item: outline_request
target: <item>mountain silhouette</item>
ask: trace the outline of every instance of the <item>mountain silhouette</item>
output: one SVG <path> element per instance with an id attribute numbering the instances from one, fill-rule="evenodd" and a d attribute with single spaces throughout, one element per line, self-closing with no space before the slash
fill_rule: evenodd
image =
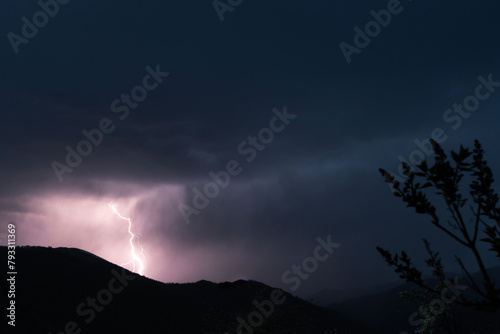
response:
<path id="1" fill-rule="evenodd" d="M 409 320 L 411 315 L 419 310 L 420 303 L 413 300 L 406 300 L 400 297 L 399 292 L 408 291 L 419 287 L 412 283 L 404 283 L 392 287 L 384 291 L 376 290 L 371 293 L 344 301 L 331 303 L 328 308 L 339 311 L 355 319 L 361 320 L 366 323 L 379 332 L 386 334 L 398 334 L 403 331 L 413 333 L 416 327 L 412 326 Z M 453 324 L 456 328 L 455 333 L 460 333 L 469 334 L 473 333 L 480 334 L 496 334 L 500 333 L 500 311 L 493 313 L 488 313 L 484 311 L 479 311 L 453 303 L 449 305 L 453 308 L 454 316 Z M 496 282 L 500 282 L 500 266 L 488 269 L 489 276 Z M 480 299 L 481 298 L 468 287 L 462 293 L 467 296 Z M 451 273 L 447 273 L 447 277 L 458 277 L 459 284 L 463 284 L 467 281 L 460 275 Z M 472 276 L 476 282 L 481 282 L 482 278 L 480 271 L 472 274 Z M 425 282 L 431 286 L 435 286 L 438 281 L 434 278 L 429 278 Z M 423 318 L 422 314 L 413 318 L 416 323 Z"/>
<path id="2" fill-rule="evenodd" d="M 163 283 L 131 272 L 88 252 L 74 248 L 55 248 L 25 246 L 16 248 L 15 317 L 15 327 L 9 326 L 7 333 L 45 334 L 76 333 L 106 334 L 113 333 L 177 333 L 187 334 L 284 333 L 315 333 L 368 334 L 376 332 L 358 320 L 353 320 L 339 312 L 314 305 L 279 289 L 272 288 L 260 282 L 239 280 L 234 282 L 214 283 L 203 280 L 193 283 Z M 8 291 L 6 280 L 2 280 L 2 291 Z M 7 247 L 3 246 L 2 251 L 6 259 Z"/>

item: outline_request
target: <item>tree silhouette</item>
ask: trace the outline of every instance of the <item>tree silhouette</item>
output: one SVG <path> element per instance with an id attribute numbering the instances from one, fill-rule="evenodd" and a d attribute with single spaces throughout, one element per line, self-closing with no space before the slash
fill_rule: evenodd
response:
<path id="1" fill-rule="evenodd" d="M 478 249 L 478 241 L 486 243 L 492 247 L 488 250 L 495 253 L 500 259 L 500 215 L 499 198 L 492 187 L 494 180 L 492 172 L 484 158 L 484 152 L 479 142 L 475 140 L 473 152 L 461 146 L 459 152 L 451 152 L 452 164 L 439 144 L 431 139 L 431 143 L 435 154 L 435 164 L 430 168 L 425 160 L 417 166 L 418 172 L 412 171 L 408 163 L 403 163 L 404 174 L 408 177 L 403 186 L 392 175 L 383 169 L 379 169 L 386 182 L 392 185 L 395 196 L 400 197 L 407 206 L 415 209 L 417 213 L 429 216 L 432 224 L 472 252 L 481 273 L 482 284 L 472 277 L 470 269 L 466 268 L 460 257 L 454 255 L 465 275 L 467 285 L 479 295 L 473 298 L 462 294 L 457 298 L 456 302 L 462 305 L 490 311 L 500 310 L 500 289 L 496 287 L 485 266 L 483 258 Z M 377 249 L 389 265 L 395 267 L 395 272 L 399 273 L 400 277 L 419 286 L 432 293 L 439 295 L 440 291 L 434 287 L 429 286 L 422 278 L 422 272 L 414 266 L 410 258 L 404 250 L 399 254 L 393 255 L 387 250 L 377 246 Z M 446 279 L 442 262 L 439 253 L 432 250 L 429 242 L 423 239 L 429 257 L 425 262 L 433 271 L 433 275 L 442 281 Z M 443 198 L 450 216 L 445 225 L 438 215 L 436 207 L 428 200 L 426 193 L 430 187 L 435 189 L 436 194 Z M 469 194 L 471 198 L 467 198 L 459 190 L 459 184 L 466 173 L 472 177 Z M 466 223 L 465 217 L 467 213 L 472 216 L 472 223 Z M 473 159 L 469 161 L 471 154 Z"/>

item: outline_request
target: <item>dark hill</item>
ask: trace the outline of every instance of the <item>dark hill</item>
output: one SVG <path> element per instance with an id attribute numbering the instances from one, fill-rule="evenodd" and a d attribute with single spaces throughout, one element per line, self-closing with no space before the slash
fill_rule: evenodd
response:
<path id="1" fill-rule="evenodd" d="M 339 311 L 355 319 L 361 319 L 366 323 L 382 333 L 393 334 L 398 334 L 403 331 L 413 333 L 416 327 L 411 325 L 409 319 L 410 315 L 418 311 L 420 304 L 413 300 L 407 300 L 403 299 L 399 296 L 399 292 L 408 291 L 417 286 L 413 284 L 405 283 L 382 292 L 378 292 L 336 303 L 331 304 L 328 308 Z M 455 316 L 453 322 L 457 329 L 454 333 L 475 334 L 500 334 L 500 311 L 493 314 L 482 311 L 478 311 L 452 303 L 451 306 Z M 491 278 L 496 282 L 500 282 L 500 267 L 495 267 L 488 270 Z M 470 288 L 461 292 L 470 297 L 479 298 Z M 472 276 L 477 282 L 481 282 L 481 273 L 475 273 Z M 437 279 L 429 279 L 427 284 L 434 287 L 437 282 Z M 424 317 L 420 315 L 412 318 L 417 322 Z M 465 284 L 465 279 L 458 279 L 459 284 Z M 450 275 L 447 277 L 455 277 L 460 275 Z"/>
<path id="2" fill-rule="evenodd" d="M 172 283 L 165 284 L 133 273 L 85 251 L 72 248 L 18 247 L 16 251 L 16 328 L 9 327 L 9 332 L 34 334 L 85 333 L 97 334 L 104 333 L 166 333 L 199 334 L 206 333 L 235 334 L 239 325 L 242 333 L 316 333 L 321 334 L 338 329 L 340 333 L 376 333 L 358 321 L 354 321 L 335 311 L 313 305 L 289 294 L 255 281 L 239 281 L 218 284 L 206 281 L 182 284 Z M 259 312 L 253 302 L 263 303 L 264 309 Z M 8 291 L 6 281 L 2 279 L 2 291 Z M 7 247 L 0 247 L 6 259 Z M 7 307 L 4 301 L 2 309 Z M 267 317 L 260 314 L 267 313 Z"/>

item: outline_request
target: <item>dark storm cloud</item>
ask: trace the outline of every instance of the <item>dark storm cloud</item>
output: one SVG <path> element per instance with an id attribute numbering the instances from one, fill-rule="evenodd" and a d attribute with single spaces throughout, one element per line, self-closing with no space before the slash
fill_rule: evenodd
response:
<path id="1" fill-rule="evenodd" d="M 2 207 L 12 207 L 16 197 L 39 192 L 82 192 L 90 195 L 117 194 L 117 190 L 96 185 L 95 181 L 125 181 L 151 185 L 158 183 L 181 185 L 186 191 L 181 203 L 192 204 L 192 187 L 202 187 L 209 179 L 208 172 L 222 170 L 231 158 L 240 161 L 245 169 L 187 226 L 177 209 L 178 203 L 164 203 L 155 207 L 154 221 L 145 231 L 176 236 L 178 247 L 246 243 L 240 255 L 241 268 L 271 282 L 292 262 L 308 255 L 316 237 L 330 234 L 343 245 L 335 254 L 345 273 L 339 280 L 332 271 L 316 279 L 326 286 L 328 279 L 340 285 L 354 282 L 363 267 L 349 265 L 366 257 L 377 262 L 374 246 L 385 243 L 399 248 L 407 245 L 386 231 L 392 228 L 405 232 L 395 221 L 413 219 L 393 197 L 377 171 L 380 166 L 396 172 L 399 154 L 407 157 L 416 147 L 413 140 L 428 138 L 435 127 L 443 128 L 449 137 L 446 148 L 456 148 L 459 143 L 471 145 L 473 138 L 483 139 L 494 166 L 498 166 L 492 145 L 496 139 L 500 91 L 493 94 L 456 131 L 443 121 L 443 112 L 474 92 L 479 75 L 500 81 L 499 48 L 497 41 L 499 5 L 495 1 L 430 3 L 401 1 L 404 10 L 347 64 L 338 43 L 353 43 L 355 25 L 361 28 L 372 19 L 369 11 L 386 9 L 388 1 L 364 2 L 335 1 L 314 3 L 291 1 L 241 3 L 221 24 L 210 1 L 174 4 L 160 1 L 84 2 L 72 1 L 60 8 L 60 12 L 15 54 L 6 37 L 0 48 L 4 60 L 0 82 L 2 122 L 0 126 L 3 161 L 0 174 Z M 110 118 L 116 127 L 88 157 L 60 184 L 50 166 L 54 160 L 64 163 L 66 144 L 74 147 L 84 138 L 81 131 L 96 128 L 102 118 Z M 299 115 L 249 164 L 238 151 L 239 144 L 269 125 L 273 108 L 281 109 L 286 105 L 290 113 Z M 122 121 L 111 110 L 110 103 L 142 82 L 147 66 L 156 67 L 171 74 Z M 21 33 L 22 16 L 31 17 L 39 8 L 35 1 L 9 2 L 0 16 L 3 32 Z M 271 254 L 266 266 L 255 262 L 261 245 Z M 176 225 L 167 224 L 160 218 L 175 210 Z M 382 261 L 370 268 L 381 275 L 389 274 Z M 414 226 L 408 233 L 418 241 L 424 231 Z M 228 261 L 228 269 L 240 263 L 234 259 Z"/>

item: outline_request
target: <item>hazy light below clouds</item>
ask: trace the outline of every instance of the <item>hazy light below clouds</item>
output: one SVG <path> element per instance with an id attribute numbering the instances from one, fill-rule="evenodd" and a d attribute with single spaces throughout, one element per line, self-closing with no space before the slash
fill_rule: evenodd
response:
<path id="1" fill-rule="evenodd" d="M 4 221 L 11 221 L 16 223 L 17 227 L 18 245 L 36 245 L 56 247 L 74 247 L 83 249 L 93 253 L 113 263 L 119 264 L 129 261 L 131 257 L 130 250 L 128 228 L 128 222 L 120 219 L 107 204 L 112 202 L 122 216 L 130 217 L 133 224 L 132 232 L 140 237 L 140 241 L 146 251 L 155 254 L 154 248 L 158 245 L 148 243 L 148 238 L 143 236 L 143 231 L 148 223 L 147 211 L 138 212 L 137 208 L 139 204 L 151 201 L 167 201 L 183 195 L 183 191 L 180 186 L 162 185 L 152 188 L 147 188 L 135 185 L 118 184 L 106 181 L 107 194 L 95 195 L 83 192 L 67 193 L 40 193 L 35 196 L 24 196 L 20 199 L 23 211 L 3 211 L 0 218 Z M 120 188 L 123 195 L 114 196 L 110 194 L 112 188 L 116 194 Z M 149 276 L 149 268 L 147 264 L 144 275 Z M 164 223 L 169 223 L 169 217 L 164 217 Z M 132 271 L 131 265 L 126 267 Z"/>
<path id="2" fill-rule="evenodd" d="M 122 182 L 104 182 L 90 181 L 100 189 L 94 192 L 82 191 L 55 193 L 40 193 L 35 196 L 24 196 L 20 198 L 21 210 L 5 210 L 0 213 L 2 221 L 15 222 L 17 227 L 17 245 L 35 245 L 57 247 L 71 247 L 83 249 L 118 265 L 125 263 L 131 259 L 128 229 L 128 222 L 118 217 L 108 205 L 112 201 L 120 215 L 132 219 L 132 232 L 138 236 L 146 258 L 144 276 L 166 282 L 191 282 L 203 279 L 215 281 L 229 281 L 252 278 L 245 271 L 246 263 L 231 267 L 235 263 L 242 258 L 242 253 L 248 251 L 248 245 L 234 244 L 230 241 L 219 245 L 191 242 L 183 242 L 178 231 L 186 226 L 177 207 L 180 202 L 185 200 L 184 187 L 176 185 L 144 185 Z M 123 267 L 132 270 L 132 263 Z M 254 254 L 259 257 L 263 254 Z"/>

